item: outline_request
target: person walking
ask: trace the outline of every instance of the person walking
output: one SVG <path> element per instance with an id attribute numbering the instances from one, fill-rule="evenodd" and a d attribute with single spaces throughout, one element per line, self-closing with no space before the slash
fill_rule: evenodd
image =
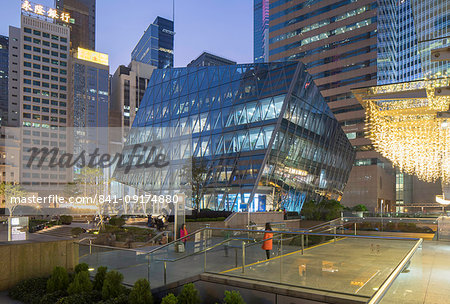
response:
<path id="1" fill-rule="evenodd" d="M 262 249 L 266 251 L 266 255 L 267 259 L 270 259 L 271 249 L 272 251 L 273 237 L 273 233 L 271 232 L 272 230 L 270 223 L 268 221 L 265 226 L 265 233 L 264 233 Z"/>
<path id="2" fill-rule="evenodd" d="M 181 227 L 179 232 L 180 234 L 180 239 L 188 235 L 187 228 L 186 230 L 186 225 L 184 222 Z M 181 240 L 184 244 L 186 243 L 187 239 L 188 238 L 185 238 Z"/>

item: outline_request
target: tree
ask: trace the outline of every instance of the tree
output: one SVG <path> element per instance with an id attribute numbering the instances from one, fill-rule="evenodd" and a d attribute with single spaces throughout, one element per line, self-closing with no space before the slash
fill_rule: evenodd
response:
<path id="1" fill-rule="evenodd" d="M 331 200 L 325 199 L 317 203 L 314 201 L 309 201 L 305 203 L 302 208 L 301 212 L 305 217 L 306 219 L 311 220 L 329 221 L 340 217 L 340 213 L 344 210 L 343 206 L 336 200 Z"/>
<path id="2" fill-rule="evenodd" d="M 148 280 L 144 279 L 140 279 L 135 282 L 135 283 L 129 296 L 129 303 L 132 304 L 152 304 L 153 302 L 153 298 Z"/>
<path id="3" fill-rule="evenodd" d="M 67 271 L 64 267 L 56 266 L 58 267 L 55 267 L 50 278 L 48 279 L 47 284 L 47 292 L 50 293 L 58 291 L 65 291 L 67 288 L 69 284 L 69 277 Z"/>
<path id="4" fill-rule="evenodd" d="M 92 282 L 90 280 L 88 271 L 79 271 L 81 272 L 76 273 L 74 280 L 69 286 L 67 291 L 69 295 L 78 294 L 85 292 L 91 292 L 93 288 Z"/>
<path id="5" fill-rule="evenodd" d="M 368 209 L 365 205 L 361 204 L 359 204 L 351 208 L 352 211 L 363 212 L 368 211 Z"/>
<path id="6" fill-rule="evenodd" d="M 184 285 L 179 295 L 178 296 L 178 303 L 183 304 L 197 304 L 201 302 L 198 292 L 193 283 L 189 283 L 185 285 Z"/>
<path id="7" fill-rule="evenodd" d="M 191 158 L 191 163 L 186 165 L 183 169 L 183 176 L 187 182 L 186 184 L 191 187 L 192 193 L 192 199 L 193 207 L 197 210 L 201 209 L 200 208 L 201 201 L 205 192 L 204 185 L 205 180 L 208 172 L 208 169 L 206 165 L 203 161 L 198 160 L 194 157 Z"/>
<path id="8" fill-rule="evenodd" d="M 223 303 L 226 304 L 245 304 L 245 302 L 242 297 L 238 291 L 225 291 L 225 296 L 223 300 Z"/>
<path id="9" fill-rule="evenodd" d="M 102 289 L 102 297 L 105 301 L 106 300 L 117 297 L 122 293 L 124 286 L 122 286 L 123 276 L 122 274 L 118 272 L 113 270 L 113 271 L 108 272 L 105 277 L 104 283 Z"/>
<path id="10" fill-rule="evenodd" d="M 9 211 L 9 215 L 12 216 L 16 207 L 20 205 L 14 204 L 11 198 L 19 198 L 26 197 L 27 193 L 19 184 L 2 182 L 1 184 L 0 182 L 0 195 L 5 201 L 5 206 Z"/>
<path id="11" fill-rule="evenodd" d="M 97 269 L 97 272 L 94 278 L 93 288 L 96 290 L 101 291 L 102 291 L 103 284 L 107 273 L 107 267 L 101 266 Z"/>

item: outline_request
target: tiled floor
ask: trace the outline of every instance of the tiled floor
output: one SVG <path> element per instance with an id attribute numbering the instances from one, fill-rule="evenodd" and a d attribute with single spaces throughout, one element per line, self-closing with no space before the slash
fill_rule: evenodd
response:
<path id="1" fill-rule="evenodd" d="M 303 256 L 300 252 L 293 252 L 279 258 L 277 257 L 269 261 L 247 266 L 243 274 L 241 269 L 237 269 L 226 272 L 225 274 L 304 287 L 349 294 L 353 294 L 370 297 L 384 281 L 414 245 L 414 241 L 407 241 L 372 239 L 358 239 L 347 238 L 306 250 Z"/>
<path id="2" fill-rule="evenodd" d="M 383 303 L 423 303 L 427 304 L 442 303 L 450 303 L 450 242 L 424 241 L 422 249 L 418 250 L 412 259 L 408 272 L 400 274 L 381 302 Z"/>

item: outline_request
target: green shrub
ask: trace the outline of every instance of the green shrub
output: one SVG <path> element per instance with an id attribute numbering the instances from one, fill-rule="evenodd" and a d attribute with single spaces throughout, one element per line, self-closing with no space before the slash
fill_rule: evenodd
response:
<path id="1" fill-rule="evenodd" d="M 53 304 L 57 302 L 58 302 L 59 299 L 67 296 L 67 292 L 63 291 L 55 291 L 57 292 L 49 293 L 45 294 L 40 300 L 39 304 Z"/>
<path id="2" fill-rule="evenodd" d="M 153 302 L 153 297 L 151 291 L 149 282 L 145 279 L 140 279 L 135 282 L 135 283 L 133 287 L 129 296 L 129 304 L 152 304 Z"/>
<path id="3" fill-rule="evenodd" d="M 72 228 L 71 231 L 71 235 L 75 237 L 79 236 L 80 234 L 84 233 L 84 229 L 80 227 L 74 227 L 76 228 Z"/>
<path id="4" fill-rule="evenodd" d="M 178 304 L 178 300 L 176 296 L 173 293 L 169 293 L 169 294 L 165 296 L 162 300 L 161 304 Z"/>
<path id="5" fill-rule="evenodd" d="M 98 304 L 128 304 L 128 297 L 126 294 L 122 294 L 118 296 L 119 297 L 108 299 L 109 300 L 104 300 L 97 303 Z"/>
<path id="6" fill-rule="evenodd" d="M 39 304 L 40 300 L 45 295 L 47 280 L 47 278 L 35 278 L 31 279 L 28 279 L 20 282 L 15 286 L 9 290 L 9 296 L 13 299 L 20 301 L 26 304 Z"/>
<path id="7" fill-rule="evenodd" d="M 113 226 L 120 227 L 122 227 L 125 223 L 125 219 L 124 219 L 121 217 L 113 217 L 109 220 L 109 224 Z"/>
<path id="8" fill-rule="evenodd" d="M 75 273 L 79 273 L 83 271 L 88 271 L 89 269 L 89 265 L 86 263 L 80 263 L 76 265 L 74 269 L 75 271 Z"/>
<path id="9" fill-rule="evenodd" d="M 120 273 L 116 271 L 111 271 L 106 274 L 104 282 L 102 289 L 102 297 L 105 301 L 106 300 L 118 297 L 121 293 L 123 293 L 124 288 L 121 284 L 123 280 L 123 275 Z"/>
<path id="10" fill-rule="evenodd" d="M 62 267 L 56 266 L 58 267 L 55 267 L 51 276 L 48 280 L 47 283 L 47 293 L 50 293 L 61 290 L 65 291 L 67 288 L 69 284 L 69 277 L 66 269 Z"/>
<path id="11" fill-rule="evenodd" d="M 97 272 L 94 278 L 93 286 L 94 290 L 102 291 L 102 289 L 104 281 L 107 271 L 107 267 L 101 266 L 97 269 Z"/>
<path id="12" fill-rule="evenodd" d="M 197 304 L 201 302 L 198 292 L 193 283 L 191 283 L 184 285 L 183 288 L 178 296 L 178 303 L 181 304 Z"/>
<path id="13" fill-rule="evenodd" d="M 73 217 L 71 216 L 66 215 L 62 215 L 61 214 L 60 219 L 61 224 L 66 225 L 70 225 L 72 223 Z"/>
<path id="14" fill-rule="evenodd" d="M 96 303 L 97 301 L 93 298 L 91 293 L 81 293 L 79 294 L 73 294 L 66 297 L 61 298 L 55 303 L 58 304 L 87 304 Z"/>
<path id="15" fill-rule="evenodd" d="M 242 297 L 238 291 L 225 291 L 225 296 L 223 300 L 223 303 L 226 304 L 245 304 L 245 302 Z"/>
<path id="16" fill-rule="evenodd" d="M 77 294 L 84 293 L 82 292 L 88 293 L 92 291 L 93 287 L 92 288 L 92 283 L 90 280 L 88 271 L 79 271 L 75 276 L 74 280 L 69 286 L 67 292 L 68 290 L 69 295 Z"/>

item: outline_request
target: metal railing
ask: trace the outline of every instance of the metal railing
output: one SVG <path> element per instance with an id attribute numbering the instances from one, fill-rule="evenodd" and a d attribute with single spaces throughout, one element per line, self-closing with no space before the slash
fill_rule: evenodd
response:
<path id="1" fill-rule="evenodd" d="M 392 272 L 389 276 L 382 284 L 380 287 L 372 297 L 368 303 L 369 304 L 376 304 L 380 302 L 388 290 L 392 285 L 394 281 L 402 271 L 406 268 L 412 257 L 420 246 L 422 245 L 423 240 L 419 239 L 417 243 L 413 247 L 400 262 L 396 268 Z"/>
<path id="2" fill-rule="evenodd" d="M 93 255 L 93 248 L 106 249 L 110 251 L 119 250 L 126 252 L 133 252 L 144 257 L 136 258 L 139 263 L 126 266 L 127 267 L 146 267 L 147 277 L 149 281 L 157 269 L 159 274 L 161 269 L 158 263 L 162 263 L 162 271 L 163 279 L 159 279 L 166 285 L 168 281 L 168 277 L 171 273 L 168 268 L 168 264 L 174 265 L 176 272 L 176 262 L 183 260 L 187 261 L 184 265 L 192 264 L 196 271 L 201 273 L 217 266 L 217 254 L 223 249 L 225 253 L 224 264 L 221 271 L 217 270 L 218 274 L 229 273 L 236 274 L 236 269 L 243 275 L 254 263 L 248 263 L 247 258 L 249 252 L 249 260 L 254 260 L 258 263 L 278 259 L 280 265 L 279 269 L 280 283 L 283 284 L 283 262 L 286 256 L 293 254 L 305 255 L 305 251 L 309 246 L 308 237 L 322 237 L 327 243 L 334 244 L 341 239 L 381 240 L 404 241 L 410 241 L 415 242 L 413 246 L 389 275 L 373 296 L 370 303 L 378 303 L 392 284 L 395 279 L 416 251 L 422 242 L 420 238 L 392 237 L 336 234 L 336 228 L 349 224 L 339 219 L 300 231 L 271 231 L 244 229 L 220 228 L 205 227 L 197 230 L 183 237 L 153 249 L 147 250 L 143 248 L 138 249 L 118 248 L 109 246 L 92 244 L 92 238 L 84 238 L 76 243 L 89 246 L 89 254 Z M 208 246 L 205 239 L 202 248 L 194 248 L 194 252 L 188 253 L 176 253 L 174 258 L 169 256 L 169 247 L 174 246 L 184 240 L 192 244 L 197 242 L 195 236 L 199 233 L 220 240 L 216 243 Z M 263 237 L 266 232 L 273 233 L 272 240 L 278 244 L 276 256 L 267 260 L 262 259 L 251 255 L 260 252 L 253 247 L 266 241 Z M 235 254 L 235 261 L 228 259 L 228 248 L 234 248 Z M 211 236 L 219 232 L 223 237 Z M 231 242 L 240 242 L 240 245 L 232 245 Z M 291 245 L 292 240 L 297 240 L 295 245 Z M 101 259 L 102 251 L 96 255 Z M 204 255 L 203 260 L 195 257 Z M 313 252 L 309 254 L 309 258 L 315 254 Z M 192 259 L 196 259 L 196 263 L 191 263 Z M 239 256 L 242 263 L 238 265 Z M 214 258 L 208 258 L 211 253 Z M 225 264 L 230 261 L 229 267 Z M 282 244 L 287 244 L 286 249 Z M 231 269 L 233 263 L 235 268 Z M 88 240 L 90 244 L 85 244 Z M 330 231 L 333 233 L 325 233 Z"/>

